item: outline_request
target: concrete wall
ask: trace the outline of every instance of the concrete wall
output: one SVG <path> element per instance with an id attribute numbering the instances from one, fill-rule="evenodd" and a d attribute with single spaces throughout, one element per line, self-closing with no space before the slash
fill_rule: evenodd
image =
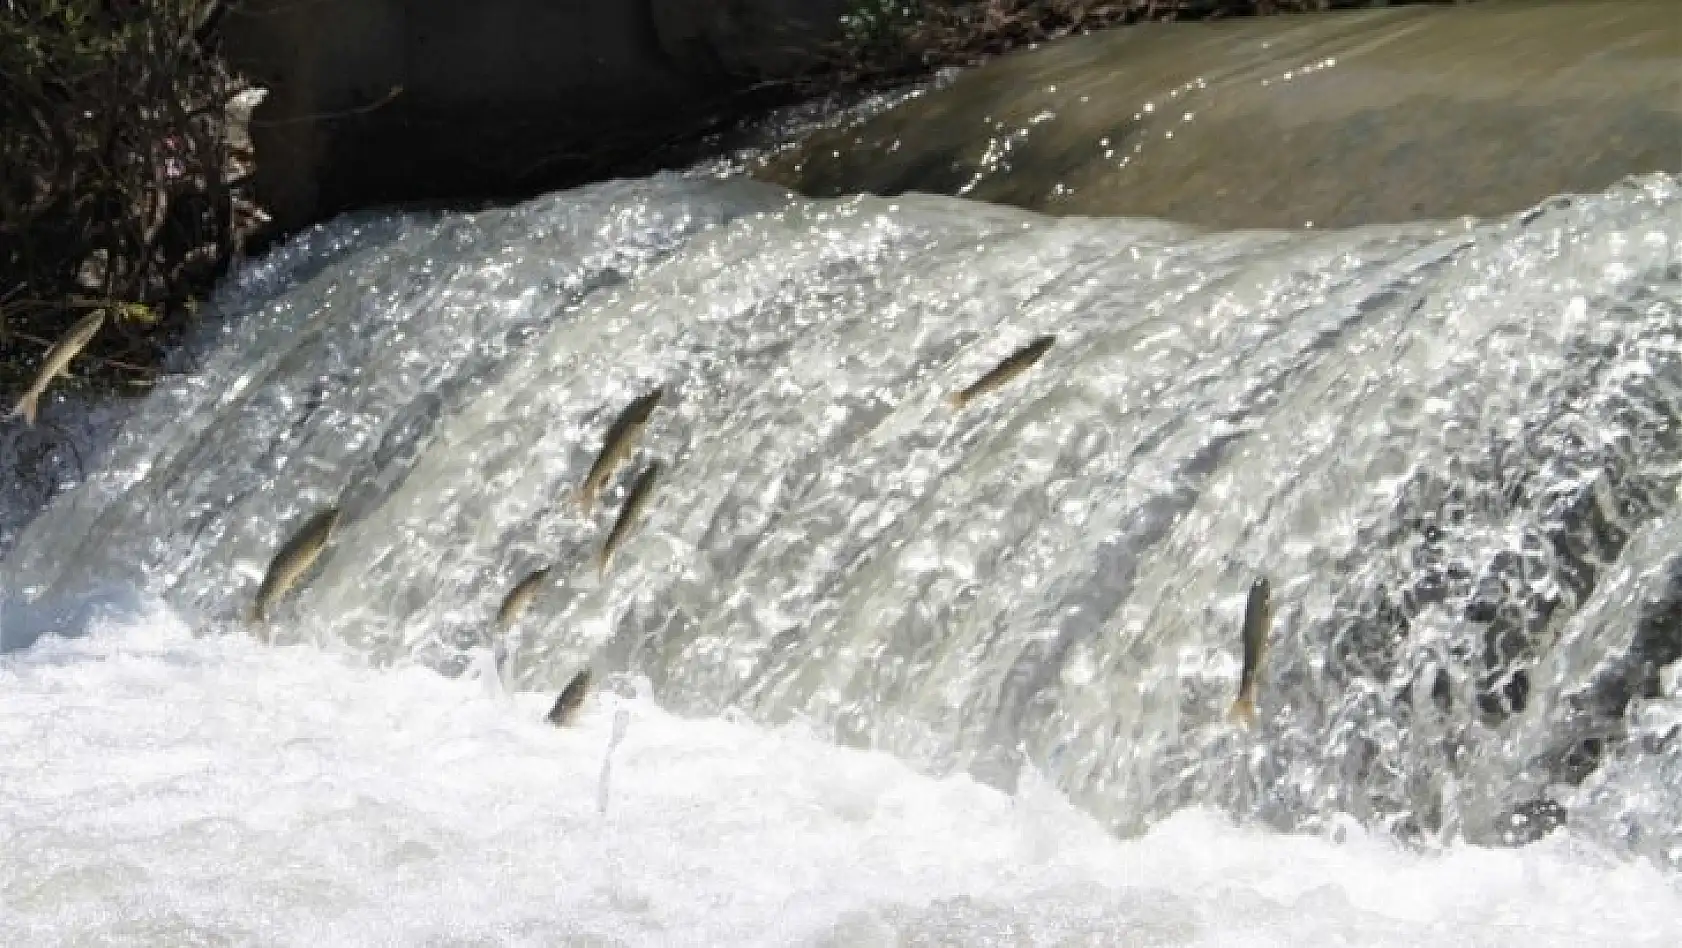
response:
<path id="1" fill-rule="evenodd" d="M 790 75 L 807 65 L 812 48 L 834 37 L 846 0 L 244 0 L 230 8 L 222 23 L 223 44 L 233 64 L 272 91 L 253 119 L 259 197 L 287 230 L 345 209 L 399 202 L 514 197 L 605 173 L 661 144 L 733 113 L 741 90 L 764 78 Z"/>

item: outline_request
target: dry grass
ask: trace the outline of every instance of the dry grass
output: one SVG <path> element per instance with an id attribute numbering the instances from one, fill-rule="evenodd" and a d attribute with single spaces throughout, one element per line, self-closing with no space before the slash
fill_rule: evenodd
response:
<path id="1" fill-rule="evenodd" d="M 219 0 L 0 0 L 0 395 L 8 395 L 30 377 L 45 348 L 90 308 L 103 308 L 111 318 L 77 368 L 127 389 L 151 372 L 168 339 L 185 326 L 203 295 L 260 217 L 243 192 L 241 179 L 250 169 L 249 146 L 230 134 L 227 105 L 241 87 L 207 43 Z"/>

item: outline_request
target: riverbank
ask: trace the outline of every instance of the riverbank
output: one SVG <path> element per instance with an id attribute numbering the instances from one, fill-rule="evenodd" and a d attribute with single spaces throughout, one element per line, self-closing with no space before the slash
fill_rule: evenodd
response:
<path id="1" fill-rule="evenodd" d="M 2 416 L 38 369 L 43 353 L 73 325 L 95 310 L 105 312 L 104 326 L 72 369 L 76 376 L 112 393 L 142 392 L 152 384 L 164 358 L 196 319 L 201 303 L 265 220 L 248 186 L 253 164 L 247 122 L 260 97 L 221 57 L 216 32 L 219 1 L 113 4 L 86 0 L 58 0 L 0 7 L 0 85 L 7 89 L 0 115 L 0 388 Z"/>
<path id="2" fill-rule="evenodd" d="M 1453 4 L 1456 0 L 1172 0 L 890 0 L 858 0 L 842 26 L 846 40 L 833 46 L 826 68 L 810 79 L 816 92 L 830 92 L 838 86 L 890 84 L 915 80 L 943 67 L 974 66 L 1006 54 L 1072 36 L 1120 26 L 1159 22 L 1211 21 L 1230 18 L 1421 4 Z"/>

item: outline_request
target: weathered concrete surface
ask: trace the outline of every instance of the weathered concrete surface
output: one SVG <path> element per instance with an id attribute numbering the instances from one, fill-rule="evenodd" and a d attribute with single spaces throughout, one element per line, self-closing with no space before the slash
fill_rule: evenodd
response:
<path id="1" fill-rule="evenodd" d="M 622 167 L 664 142 L 699 131 L 742 108 L 741 93 L 763 79 L 796 73 L 809 65 L 811 51 L 834 37 L 846 0 L 730 0 L 718 3 L 655 0 L 244 0 L 229 8 L 220 28 L 225 48 L 234 65 L 272 91 L 253 119 L 258 196 L 285 231 L 344 209 L 387 203 L 522 196 Z"/>
<path id="2" fill-rule="evenodd" d="M 1331 226 L 1510 212 L 1557 193 L 1600 190 L 1627 173 L 1682 169 L 1682 3 L 1675 0 L 1488 0 L 1477 4 L 1127 28 L 1053 43 L 1037 51 L 1002 58 L 855 128 L 823 133 L 760 168 L 757 175 L 812 194 L 938 192 L 1065 214 L 1154 216 L 1221 228 Z"/>
<path id="3" fill-rule="evenodd" d="M 812 65 L 813 50 L 825 41 L 837 38 L 840 19 L 856 4 L 856 0 L 650 0 L 653 22 L 661 48 L 685 74 L 700 77 L 738 77 L 760 80 L 798 75 Z"/>

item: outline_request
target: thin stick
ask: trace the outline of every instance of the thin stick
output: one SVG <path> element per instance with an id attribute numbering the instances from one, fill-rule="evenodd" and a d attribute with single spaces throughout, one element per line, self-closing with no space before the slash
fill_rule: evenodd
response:
<path id="1" fill-rule="evenodd" d="M 362 106 L 336 111 L 314 113 L 278 119 L 265 120 L 251 119 L 249 126 L 274 127 L 310 122 L 327 121 L 369 113 L 387 105 L 400 95 L 404 90 L 403 85 L 399 84 L 391 87 L 386 95 L 372 103 Z"/>

